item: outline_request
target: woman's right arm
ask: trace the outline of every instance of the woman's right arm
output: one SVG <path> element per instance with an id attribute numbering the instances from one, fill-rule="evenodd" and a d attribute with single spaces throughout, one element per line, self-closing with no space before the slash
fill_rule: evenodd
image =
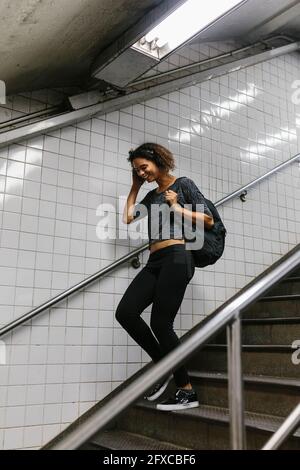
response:
<path id="1" fill-rule="evenodd" d="M 139 190 L 143 183 L 143 182 L 144 181 L 139 179 L 135 172 L 133 172 L 132 175 L 132 186 L 128 196 L 127 199 L 124 209 L 123 216 L 123 223 L 128 224 L 129 224 L 134 220 L 134 216 L 133 216 L 135 204 Z"/>

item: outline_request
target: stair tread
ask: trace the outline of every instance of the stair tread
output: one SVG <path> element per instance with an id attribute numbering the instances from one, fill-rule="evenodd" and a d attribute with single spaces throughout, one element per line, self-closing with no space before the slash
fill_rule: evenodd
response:
<path id="1" fill-rule="evenodd" d="M 243 318 L 242 320 L 242 324 L 271 324 L 296 324 L 300 323 L 300 317 L 263 317 L 259 318 Z"/>
<path id="2" fill-rule="evenodd" d="M 249 345 L 242 345 L 242 349 L 245 351 L 258 350 L 264 351 L 265 350 L 277 352 L 290 352 L 288 353 L 295 351 L 295 349 L 290 345 L 278 345 L 270 344 L 272 345 L 265 344 L 252 345 L 247 344 Z M 216 344 L 212 343 L 204 346 L 204 349 L 227 349 L 227 344 Z"/>
<path id="3" fill-rule="evenodd" d="M 300 276 L 292 276 L 294 277 L 289 277 L 282 280 L 280 283 L 283 282 L 287 282 L 300 281 Z"/>
<path id="4" fill-rule="evenodd" d="M 283 378 L 272 376 L 250 375 L 243 375 L 244 382 L 253 383 L 270 384 L 274 385 L 285 386 L 300 388 L 300 380 L 289 378 Z M 189 376 L 196 378 L 202 378 L 218 380 L 228 380 L 228 373 L 210 372 L 191 370 L 189 370 Z"/>
<path id="5" fill-rule="evenodd" d="M 200 405 L 199 407 L 183 410 L 171 411 L 174 413 L 184 416 L 190 416 L 195 419 L 202 419 L 210 421 L 215 421 L 227 424 L 229 421 L 229 409 L 210 405 Z M 263 414 L 245 411 L 245 426 L 249 428 L 253 428 L 274 433 L 280 426 L 283 422 L 285 418 Z M 135 406 L 145 408 L 152 409 L 158 413 L 167 413 L 164 411 L 156 410 L 156 405 L 145 400 L 137 403 Z M 293 436 L 300 437 L 300 427 L 294 432 Z"/>
<path id="6" fill-rule="evenodd" d="M 296 300 L 300 299 L 300 294 L 283 294 L 281 295 L 264 296 L 257 301 L 268 301 L 287 300 Z"/>
<path id="7" fill-rule="evenodd" d="M 163 441 L 159 441 L 155 439 L 142 435 L 126 431 L 115 429 L 117 430 L 107 430 L 98 435 L 91 440 L 91 443 L 96 446 L 106 447 L 112 450 L 179 450 L 187 450 L 190 448 L 176 445 Z"/>

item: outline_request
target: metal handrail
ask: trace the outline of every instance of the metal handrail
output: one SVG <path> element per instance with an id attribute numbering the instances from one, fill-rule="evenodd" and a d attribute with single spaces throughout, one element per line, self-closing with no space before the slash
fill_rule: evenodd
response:
<path id="1" fill-rule="evenodd" d="M 116 268 L 125 262 L 138 254 L 145 249 L 149 244 L 142 246 L 118 259 L 118 260 L 109 265 L 92 275 L 80 282 L 64 291 L 38 307 L 37 307 L 20 317 L 16 319 L 0 329 L 0 337 L 4 335 L 18 326 L 22 324 L 31 319 L 40 313 L 51 307 L 52 307 L 67 297 L 85 287 Z"/>
<path id="2" fill-rule="evenodd" d="M 51 307 L 52 307 L 67 297 L 83 288 L 114 270 L 117 267 L 134 257 L 138 255 L 149 247 L 149 243 L 147 243 L 142 245 L 138 248 L 125 255 L 118 260 L 114 262 L 87 278 L 64 291 L 53 298 L 30 311 L 9 323 L 0 329 L 0 337 L 6 334 L 10 331 Z M 216 202 L 215 205 L 217 207 L 238 196 L 247 194 L 247 190 L 251 188 L 273 174 L 294 162 L 300 158 L 300 154 L 298 154 L 275 167 L 270 171 L 254 180 L 241 188 L 233 192 Z"/>
<path id="3" fill-rule="evenodd" d="M 187 338 L 177 347 L 126 387 L 106 402 L 103 407 L 97 410 L 76 428 L 62 436 L 61 440 L 46 448 L 53 450 L 77 449 L 86 442 L 138 399 L 148 388 L 188 360 L 194 354 L 198 351 L 214 336 L 227 326 L 228 336 L 229 387 L 231 443 L 234 450 L 245 448 L 245 434 L 243 396 L 243 386 L 241 362 L 241 345 L 240 312 L 248 307 L 267 291 L 275 284 L 300 265 L 300 243 L 293 249 L 246 286 L 201 323 L 193 328 Z"/>
<path id="4" fill-rule="evenodd" d="M 279 428 L 272 436 L 264 446 L 261 450 L 277 450 L 286 440 L 298 427 L 300 424 L 300 402 L 282 424 Z"/>
<path id="5" fill-rule="evenodd" d="M 8 127 L 10 128 L 15 125 L 17 125 L 22 122 L 32 120 L 45 115 L 52 114 L 56 112 L 61 110 L 61 105 L 56 105 L 58 106 L 52 106 L 42 110 L 27 114 L 20 116 L 16 118 L 1 122 L 0 123 L 0 133 L 3 132 L 1 129 Z"/>

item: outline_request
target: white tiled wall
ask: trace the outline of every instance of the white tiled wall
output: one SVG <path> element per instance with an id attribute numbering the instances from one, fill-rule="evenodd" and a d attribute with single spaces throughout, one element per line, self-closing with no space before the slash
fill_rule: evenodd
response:
<path id="1" fill-rule="evenodd" d="M 126 159 L 129 149 L 145 141 L 158 141 L 175 152 L 177 166 L 175 174 L 191 177 L 207 197 L 214 201 L 218 200 L 297 153 L 300 133 L 299 108 L 291 102 L 292 84 L 300 75 L 299 54 L 292 54 L 116 112 L 103 116 L 0 150 L 1 223 L 0 322 L 4 325 L 115 260 L 139 243 L 131 240 L 101 241 L 96 237 L 96 227 L 99 220 L 95 210 L 100 203 L 116 204 L 119 195 L 127 196 L 131 184 L 130 168 Z M 147 362 L 149 358 L 133 341 L 114 319 L 115 309 L 124 291 L 137 272 L 128 263 L 105 278 L 66 300 L 5 337 L 8 358 L 6 365 L 0 365 L 0 448 L 38 448 Z M 226 250 L 223 257 L 215 266 L 197 271 L 187 290 L 180 312 L 175 321 L 177 332 L 181 335 L 300 241 L 300 210 L 299 165 L 294 164 L 250 191 L 244 204 L 237 198 L 220 209 L 228 231 Z M 149 309 L 142 315 L 149 320 Z M 143 253 L 143 262 L 147 261 L 148 253 Z"/>

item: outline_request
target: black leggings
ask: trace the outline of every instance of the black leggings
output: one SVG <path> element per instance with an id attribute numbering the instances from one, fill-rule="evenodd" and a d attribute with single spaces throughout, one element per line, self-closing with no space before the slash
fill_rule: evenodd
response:
<path id="1" fill-rule="evenodd" d="M 195 266 L 191 251 L 185 249 L 185 244 L 174 244 L 160 249 L 150 254 L 147 264 L 136 276 L 126 290 L 116 310 L 116 319 L 128 333 L 148 354 L 155 363 L 179 345 L 180 341 L 173 329 L 173 323 L 184 296 L 186 288 L 194 274 Z M 174 371 L 174 379 L 177 387 L 185 387 L 190 381 L 186 368 L 182 366 Z M 153 302 L 151 313 L 150 329 L 146 322 L 141 317 L 141 312 Z"/>

